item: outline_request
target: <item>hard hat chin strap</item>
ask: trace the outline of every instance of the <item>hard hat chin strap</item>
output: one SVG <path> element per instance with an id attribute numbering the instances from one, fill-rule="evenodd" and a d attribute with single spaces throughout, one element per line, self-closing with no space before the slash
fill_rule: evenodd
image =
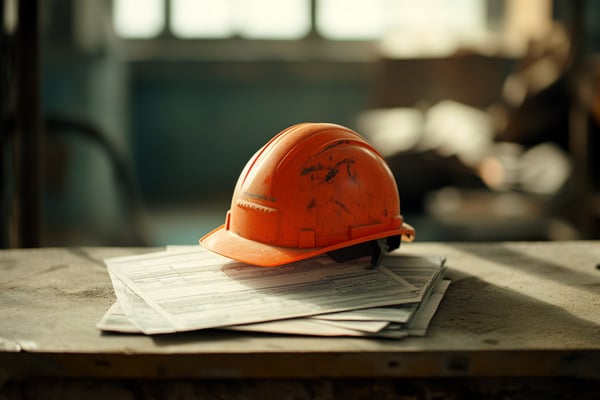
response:
<path id="1" fill-rule="evenodd" d="M 378 239 L 370 242 L 372 249 L 371 263 L 370 268 L 377 268 L 381 263 L 385 254 L 389 251 L 389 247 L 385 238 L 381 238 L 383 239 Z"/>
<path id="2" fill-rule="evenodd" d="M 337 262 L 343 262 L 354 259 L 371 255 L 370 268 L 377 268 L 381 263 L 385 255 L 389 252 L 399 247 L 401 242 L 401 236 L 391 236 L 386 238 L 382 238 L 366 242 L 361 243 L 351 246 L 329 252 L 327 254 Z"/>

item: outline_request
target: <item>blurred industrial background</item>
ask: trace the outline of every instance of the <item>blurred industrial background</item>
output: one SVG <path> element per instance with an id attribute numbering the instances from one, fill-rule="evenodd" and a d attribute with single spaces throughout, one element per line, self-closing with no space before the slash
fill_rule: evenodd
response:
<path id="1" fill-rule="evenodd" d="M 235 181 L 249 157 L 278 131 L 298 122 L 332 122 L 345 125 L 364 135 L 386 157 L 399 185 L 402 215 L 416 228 L 418 241 L 533 240 L 599 239 L 600 235 L 600 62 L 600 3 L 592 1 L 527 0 L 61 0 L 2 0 L 0 49 L 1 217 L 1 247 L 197 244 L 198 238 L 223 222 Z"/>

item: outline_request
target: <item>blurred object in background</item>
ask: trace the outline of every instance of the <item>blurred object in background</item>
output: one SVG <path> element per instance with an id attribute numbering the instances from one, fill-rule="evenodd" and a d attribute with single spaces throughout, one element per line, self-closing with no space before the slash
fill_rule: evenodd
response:
<path id="1" fill-rule="evenodd" d="M 590 173 L 588 177 L 596 194 L 600 189 L 600 157 L 597 150 L 600 149 L 600 56 L 595 56 L 590 58 L 580 79 L 577 87 L 580 103 L 586 120 L 585 124 L 589 130 L 589 134 L 586 141 L 583 145 L 587 149 L 586 158 L 587 165 L 583 168 Z"/>
<path id="2" fill-rule="evenodd" d="M 514 190 L 529 193 L 550 196 L 558 193 L 564 186 L 572 174 L 572 167 L 570 158 L 566 152 L 554 144 L 550 143 L 543 143 L 526 149 L 522 146 L 512 143 L 499 143 L 492 146 L 490 155 L 482 160 L 478 166 L 478 173 L 489 188 L 500 191 Z"/>
<path id="3" fill-rule="evenodd" d="M 450 156 L 455 155 L 466 167 L 474 168 L 488 152 L 494 138 L 493 124 L 486 112 L 449 100 L 445 100 L 432 106 L 426 113 L 423 138 L 416 148 L 428 150 L 434 149 L 443 156 Z"/>
<path id="4" fill-rule="evenodd" d="M 126 108 L 123 94 L 125 88 L 124 71 L 110 51 L 111 31 L 105 28 L 110 22 L 110 2 L 89 2 L 51 1 L 45 2 L 4 0 L 0 6 L 3 25 L 0 63 L 2 98 L 1 106 L 2 156 L 2 247 L 72 246 L 83 245 L 145 245 L 140 216 L 141 201 L 138 196 L 127 150 L 127 140 L 124 134 Z M 26 128 L 22 120 L 35 124 L 35 137 L 23 138 Z M 23 195 L 35 188 L 35 207 L 30 206 Z M 21 162 L 36 174 L 35 179 L 24 177 Z M 38 217 L 37 223 L 21 221 L 23 216 Z M 20 237 L 24 231 L 32 231 L 29 242 Z M 30 88 L 25 84 L 14 76 L 25 76 Z M 35 52 L 28 58 L 23 58 L 24 50 Z M 39 146 L 37 154 L 25 150 Z M 30 14 L 32 19 L 23 19 Z"/>
<path id="5" fill-rule="evenodd" d="M 36 247 L 40 245 L 40 234 L 43 221 L 41 206 L 42 182 L 41 178 L 43 150 L 43 134 L 41 126 L 39 69 L 40 71 L 39 8 L 38 1 L 20 2 L 13 0 L 5 0 L 0 3 L 0 183 L 1 189 L 0 208 L 0 246 Z"/>
<path id="6" fill-rule="evenodd" d="M 385 155 L 396 176 L 401 193 L 403 213 L 411 213 L 421 240 L 543 240 L 571 237 L 592 238 L 600 235 L 598 189 L 598 68 L 592 57 L 600 51 L 599 3 L 590 1 L 538 0 L 462 0 L 454 3 L 440 0 L 46 0 L 40 3 L 40 90 L 39 103 L 41 128 L 54 116 L 99 133 L 93 141 L 78 129 L 52 126 L 42 149 L 48 160 L 41 202 L 41 245 L 192 244 L 222 220 L 240 169 L 255 150 L 282 128 L 304 121 L 340 123 L 365 135 Z M 14 50 L 12 32 L 19 30 L 12 12 L 17 0 L 2 0 L 4 25 L 0 63 L 3 144 L 14 113 Z M 13 216 L 15 203 L 11 193 L 10 147 L 3 147 L 3 216 Z M 520 229 L 501 229 L 500 223 L 519 225 Z"/>
<path id="7" fill-rule="evenodd" d="M 367 138 L 372 145 L 378 149 L 384 157 L 390 157 L 398 153 L 410 150 L 416 147 L 422 137 L 424 122 L 424 116 L 421 110 L 414 108 L 399 108 L 375 109 L 367 110 L 359 115 L 356 123 L 358 132 Z"/>
<path id="8" fill-rule="evenodd" d="M 421 229 L 439 240 L 555 240 L 599 237 L 598 204 L 589 190 L 591 182 L 581 180 L 594 167 L 576 168 L 586 155 L 597 154 L 600 149 L 590 139 L 578 147 L 586 149 L 578 152 L 573 148 L 574 138 L 591 134 L 576 131 L 573 110 L 579 106 L 574 93 L 573 78 L 580 75 L 574 59 L 581 37 L 570 37 L 580 26 L 566 28 L 562 23 L 552 20 L 552 3 L 547 1 L 523 2 L 509 1 L 504 3 L 505 34 L 500 41 L 486 41 L 493 46 L 483 50 L 472 43 L 467 51 L 449 43 L 441 47 L 455 49 L 453 53 L 425 42 L 421 48 L 431 48 L 422 58 L 406 58 L 409 49 L 400 37 L 383 42 L 387 46 L 375 94 L 375 107 L 358 118 L 357 126 L 372 140 L 383 145 L 403 197 L 403 212 L 421 214 L 425 228 Z M 409 120 L 417 122 L 392 125 L 377 120 L 376 116 L 401 115 L 420 115 Z M 581 2 L 572 6 L 573 18 L 567 22 L 577 25 Z M 505 62 L 495 54 L 519 55 L 512 62 Z"/>
<path id="9" fill-rule="evenodd" d="M 502 95 L 509 112 L 508 123 L 504 130 L 500 131 L 497 140 L 517 142 L 527 146 L 535 145 L 544 142 L 553 142 L 568 150 L 569 122 L 569 109 L 572 99 L 568 73 L 572 62 L 572 57 L 570 53 L 571 45 L 564 27 L 558 24 L 554 24 L 546 36 L 531 41 L 524 56 L 517 62 L 513 72 L 508 75 L 503 86 Z"/>
<path id="10" fill-rule="evenodd" d="M 391 108 L 370 110 L 358 117 L 357 126 L 360 132 L 378 148 L 382 149 L 396 178 L 402 198 L 402 212 L 423 213 L 425 205 L 425 198 L 428 192 L 451 185 L 456 185 L 468 188 L 483 188 L 483 184 L 473 169 L 488 152 L 492 139 L 492 128 L 490 119 L 480 110 L 449 100 L 444 100 L 424 110 L 416 108 Z"/>
<path id="11" fill-rule="evenodd" d="M 46 147 L 44 167 L 44 204 L 47 217 L 42 236 L 44 246 L 60 246 L 64 243 L 92 245 L 101 245 L 107 243 L 117 243 L 121 245 L 142 245 L 146 243 L 142 218 L 142 203 L 127 160 L 121 152 L 108 139 L 105 133 L 88 124 L 62 117 L 48 116 L 44 122 L 46 138 Z"/>

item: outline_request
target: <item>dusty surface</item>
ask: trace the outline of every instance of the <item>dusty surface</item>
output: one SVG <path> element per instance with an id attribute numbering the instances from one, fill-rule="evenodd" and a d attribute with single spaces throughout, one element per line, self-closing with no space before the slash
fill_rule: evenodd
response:
<path id="1" fill-rule="evenodd" d="M 448 258 L 448 276 L 452 282 L 426 337 L 401 340 L 382 340 L 347 338 L 315 338 L 250 334 L 212 331 L 156 336 L 104 334 L 94 326 L 115 299 L 103 258 L 151 251 L 159 249 L 96 248 L 14 250 L 0 251 L 0 375 L 18 373 L 7 363 L 17 363 L 19 371 L 31 371 L 31 364 L 39 362 L 38 356 L 50 357 L 60 367 L 53 373 L 66 375 L 121 374 L 125 376 L 231 376 L 252 373 L 261 376 L 272 374 L 299 376 L 326 374 L 345 376 L 400 375 L 502 375 L 534 368 L 532 375 L 600 375 L 600 365 L 600 253 L 600 242 L 447 244 L 421 243 L 403 245 L 402 252 L 416 254 L 445 254 Z M 48 374 L 49 367 L 38 366 L 40 374 Z"/>

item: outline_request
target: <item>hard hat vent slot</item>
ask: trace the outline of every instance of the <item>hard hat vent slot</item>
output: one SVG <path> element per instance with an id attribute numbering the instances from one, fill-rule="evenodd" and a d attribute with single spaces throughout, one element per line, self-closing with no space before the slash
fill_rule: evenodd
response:
<path id="1" fill-rule="evenodd" d="M 270 207 L 265 206 L 261 204 L 256 203 L 241 199 L 237 201 L 237 206 L 243 208 L 250 209 L 267 213 L 272 213 L 277 211 L 277 209 Z"/>

